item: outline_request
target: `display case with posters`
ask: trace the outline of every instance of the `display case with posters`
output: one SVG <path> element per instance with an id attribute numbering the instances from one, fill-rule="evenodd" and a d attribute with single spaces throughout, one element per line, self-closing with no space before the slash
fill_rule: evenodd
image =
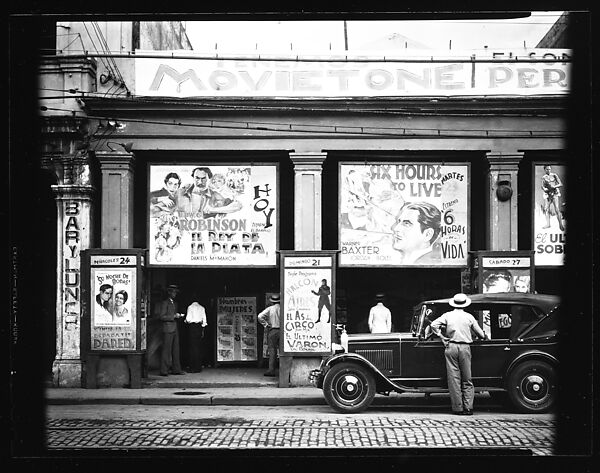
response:
<path id="1" fill-rule="evenodd" d="M 471 253 L 469 272 L 472 278 L 472 293 L 503 293 L 512 292 L 535 293 L 535 282 L 533 266 L 533 251 L 477 251 Z"/>
<path id="2" fill-rule="evenodd" d="M 82 351 L 86 360 L 86 388 L 96 388 L 96 368 L 100 357 L 117 355 L 126 357 L 130 371 L 130 387 L 135 388 L 141 387 L 141 379 L 143 358 L 146 348 L 146 307 L 147 307 L 144 272 L 146 251 L 142 249 L 89 249 L 81 252 L 82 262 L 82 298 L 83 302 Z"/>
<path id="3" fill-rule="evenodd" d="M 287 251 L 281 251 L 281 285 L 282 289 L 281 300 L 281 329 L 280 348 L 283 353 L 298 356 L 319 356 L 331 353 L 331 347 L 336 319 L 335 307 L 336 293 L 335 289 L 336 283 L 336 251 Z"/>
<path id="4" fill-rule="evenodd" d="M 420 162 L 389 162 L 342 162 L 339 166 L 339 260 L 340 266 L 369 267 L 459 267 L 466 266 L 469 248 L 470 200 L 470 163 Z"/>
<path id="5" fill-rule="evenodd" d="M 256 297 L 238 296 L 229 296 L 227 297 L 219 297 L 217 301 L 216 334 L 216 365 L 232 362 L 258 362 L 258 328 L 256 304 Z"/>
<path id="6" fill-rule="evenodd" d="M 560 266 L 564 264 L 564 260 L 566 236 L 566 222 L 565 215 L 567 191 L 566 186 L 566 166 L 554 163 L 544 162 L 533 162 L 532 207 L 532 246 L 535 252 L 535 266 Z"/>
<path id="7" fill-rule="evenodd" d="M 195 162 L 190 164 L 157 163 L 148 164 L 148 213 L 147 230 L 149 267 L 276 267 L 279 230 L 278 189 L 278 163 L 228 163 L 210 164 Z"/>

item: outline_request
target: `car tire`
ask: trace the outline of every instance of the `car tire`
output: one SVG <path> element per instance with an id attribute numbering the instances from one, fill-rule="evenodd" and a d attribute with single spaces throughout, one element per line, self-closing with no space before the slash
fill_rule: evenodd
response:
<path id="1" fill-rule="evenodd" d="M 328 403 L 332 408 L 341 413 L 355 413 L 363 411 L 371 404 L 376 392 L 375 379 L 368 369 L 358 364 L 349 362 L 342 362 L 332 367 L 325 376 L 323 384 L 323 390 L 325 398 Z"/>
<path id="2" fill-rule="evenodd" d="M 540 413 L 545 412 L 551 409 L 555 403 L 556 399 L 556 373 L 554 368 L 549 364 L 542 361 L 532 360 L 521 363 L 510 373 L 508 385 L 508 395 L 511 402 L 519 412 L 530 413 Z"/>

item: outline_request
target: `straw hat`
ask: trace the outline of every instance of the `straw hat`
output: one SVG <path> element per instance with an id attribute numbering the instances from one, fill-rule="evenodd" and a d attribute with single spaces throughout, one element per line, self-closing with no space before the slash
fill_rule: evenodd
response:
<path id="1" fill-rule="evenodd" d="M 463 293 L 459 293 L 455 295 L 453 299 L 449 301 L 449 305 L 453 307 L 462 308 L 469 306 L 471 303 L 471 299 L 468 297 Z"/>

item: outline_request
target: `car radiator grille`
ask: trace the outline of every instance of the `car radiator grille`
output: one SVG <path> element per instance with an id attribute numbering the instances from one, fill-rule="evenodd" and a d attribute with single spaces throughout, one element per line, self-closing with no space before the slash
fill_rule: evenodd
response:
<path id="1" fill-rule="evenodd" d="M 393 350 L 385 350 L 357 349 L 355 352 L 368 360 L 381 370 L 391 371 L 393 368 Z"/>

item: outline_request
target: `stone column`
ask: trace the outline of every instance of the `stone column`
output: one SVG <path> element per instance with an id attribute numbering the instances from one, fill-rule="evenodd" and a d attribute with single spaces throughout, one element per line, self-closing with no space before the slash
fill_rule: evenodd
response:
<path id="1" fill-rule="evenodd" d="M 518 166 L 523 157 L 523 152 L 514 152 L 506 153 L 494 151 L 486 153 L 490 168 L 488 175 L 488 213 L 487 246 L 488 250 L 503 251 L 518 250 Z"/>
<path id="2" fill-rule="evenodd" d="M 315 152 L 305 152 L 299 153 L 291 152 L 290 157 L 294 165 L 295 176 L 294 213 L 294 225 L 295 235 L 294 250 L 320 250 L 322 245 L 321 203 L 322 197 L 322 166 L 327 153 Z"/>
<path id="3" fill-rule="evenodd" d="M 80 251 L 90 248 L 92 235 L 92 195 L 94 190 L 91 185 L 71 184 L 52 185 L 57 204 L 57 291 L 56 314 L 56 356 L 53 365 L 53 385 L 59 387 L 82 387 L 82 364 L 80 348 L 81 316 L 81 294 Z"/>
<path id="4" fill-rule="evenodd" d="M 290 157 L 294 165 L 295 177 L 294 212 L 295 250 L 322 250 L 322 224 L 321 220 L 322 210 L 322 167 L 327 153 L 315 152 L 291 152 Z M 317 368 L 321 362 L 319 357 L 294 357 L 290 355 L 280 355 L 279 380 L 279 387 L 309 385 L 307 373 L 312 369 Z"/>
<path id="5" fill-rule="evenodd" d="M 96 156 L 100 164 L 102 177 L 101 203 L 101 248 L 132 248 L 134 235 L 133 231 L 134 211 L 134 174 L 133 167 L 135 158 L 132 153 L 125 151 L 96 151 Z"/>

